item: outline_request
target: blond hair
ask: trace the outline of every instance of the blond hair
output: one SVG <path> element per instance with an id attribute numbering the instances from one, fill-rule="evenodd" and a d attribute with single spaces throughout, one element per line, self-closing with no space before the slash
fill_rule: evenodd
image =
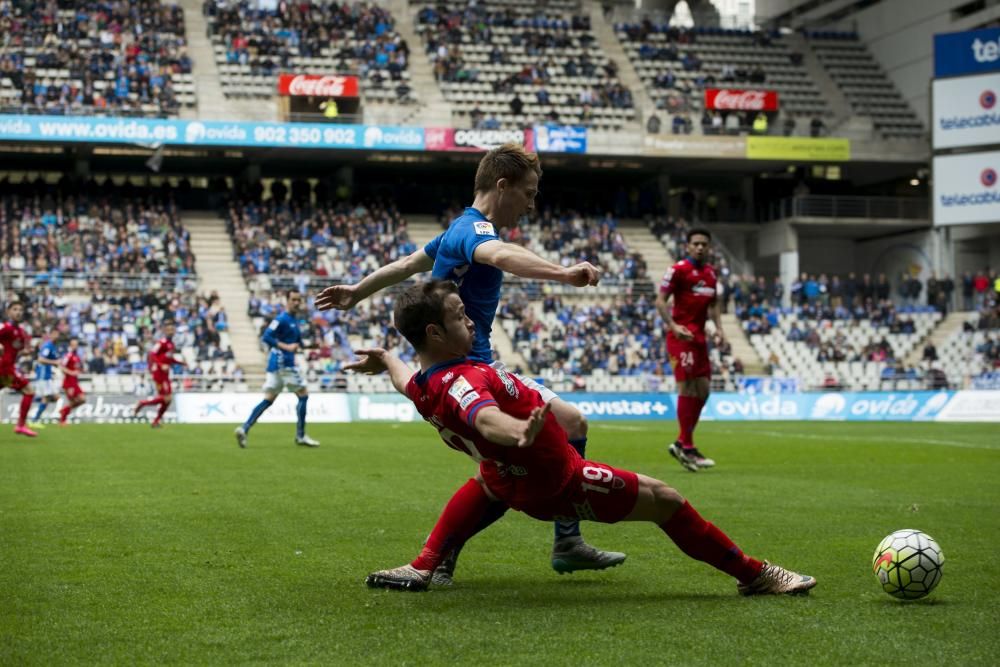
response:
<path id="1" fill-rule="evenodd" d="M 542 173 L 539 158 L 536 153 L 529 153 L 520 144 L 508 143 L 488 151 L 479 163 L 475 179 L 475 194 L 490 192 L 496 187 L 496 182 L 503 178 L 512 183 L 518 183 L 523 180 L 529 171 L 534 171 L 540 178 Z"/>

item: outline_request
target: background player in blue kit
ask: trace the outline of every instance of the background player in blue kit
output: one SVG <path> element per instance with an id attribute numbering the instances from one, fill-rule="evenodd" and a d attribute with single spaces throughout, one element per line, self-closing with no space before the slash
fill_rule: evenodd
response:
<path id="1" fill-rule="evenodd" d="M 36 359 L 36 379 L 35 384 L 38 406 L 32 420 L 38 423 L 49 404 L 54 404 L 58 399 L 59 390 L 53 375 L 54 370 L 59 364 L 59 354 L 50 334 L 46 332 L 39 347 L 38 355 Z"/>
<path id="2" fill-rule="evenodd" d="M 488 152 L 481 160 L 476 173 L 473 204 L 452 222 L 447 230 L 420 249 L 377 270 L 355 285 L 335 285 L 324 290 L 316 299 L 318 309 L 349 309 L 362 300 L 384 288 L 402 281 L 417 273 L 432 270 L 433 278 L 450 280 L 459 285 L 459 293 L 468 315 L 475 324 L 475 335 L 470 359 L 493 365 L 506 374 L 503 364 L 493 360 L 490 336 L 499 300 L 504 271 L 529 279 L 556 281 L 578 287 L 597 285 L 600 277 L 600 270 L 588 262 L 565 267 L 549 262 L 521 246 L 501 241 L 497 229 L 514 227 L 522 217 L 533 210 L 541 173 L 538 156 L 515 144 L 506 144 Z M 582 540 L 578 521 L 556 522 L 552 561 L 553 568 L 560 573 L 586 569 L 604 569 L 625 561 L 625 553 L 599 551 Z M 539 392 L 581 456 L 586 452 L 587 421 L 576 408 L 530 378 L 521 378 L 522 382 Z M 435 584 L 449 584 L 461 545 L 457 545 L 435 573 Z M 480 530 L 503 515 L 501 510 L 483 521 Z"/>
<path id="3" fill-rule="evenodd" d="M 259 418 L 273 403 L 284 387 L 298 396 L 297 413 L 296 444 L 311 447 L 318 447 L 320 443 L 307 435 L 305 429 L 308 395 L 308 391 L 302 376 L 296 365 L 295 355 L 302 347 L 302 338 L 298 322 L 298 315 L 303 309 L 303 294 L 290 290 L 287 295 L 286 309 L 272 320 L 264 332 L 261 339 L 270 349 L 266 371 L 267 375 L 263 388 L 264 398 L 252 411 L 246 422 L 235 430 L 237 442 L 241 448 L 246 448 L 248 432 Z"/>

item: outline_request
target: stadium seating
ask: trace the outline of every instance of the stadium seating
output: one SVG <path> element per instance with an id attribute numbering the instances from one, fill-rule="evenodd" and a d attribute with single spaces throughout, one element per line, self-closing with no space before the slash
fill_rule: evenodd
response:
<path id="1" fill-rule="evenodd" d="M 275 203 L 273 199 L 260 204 L 238 201 L 230 202 L 226 226 L 233 239 L 234 253 L 251 291 L 268 292 L 272 289 L 295 287 L 304 290 L 313 275 L 328 283 L 331 277 L 351 281 L 357 280 L 387 263 L 416 249 L 409 237 L 405 220 L 394 207 L 378 203 L 360 204 L 313 205 L 293 203 Z"/>
<path id="2" fill-rule="evenodd" d="M 277 94 L 277 75 L 281 73 L 302 73 L 356 75 L 360 78 L 362 96 L 366 102 L 407 103 L 416 101 L 419 94 L 410 88 L 408 67 L 409 47 L 394 29 L 394 19 L 385 7 L 363 3 L 335 3 L 316 0 L 279 4 L 277 10 L 259 9 L 246 0 L 235 2 L 210 0 L 205 5 L 216 63 L 219 67 L 223 94 L 236 97 L 270 98 Z"/>
<path id="3" fill-rule="evenodd" d="M 876 131 L 887 137 L 922 137 L 925 133 L 924 127 L 863 43 L 858 40 L 856 35 L 840 33 L 808 33 L 809 44 L 847 99 L 856 115 L 871 118 Z"/>
<path id="4" fill-rule="evenodd" d="M 94 391 L 130 393 L 145 386 L 145 378 L 118 376 L 142 376 L 147 368 L 146 355 L 160 335 L 158 322 L 170 318 L 178 324 L 174 340 L 179 356 L 186 361 L 187 371 L 179 375 L 219 383 L 240 378 L 242 374 L 235 362 L 230 344 L 226 314 L 216 294 L 199 295 L 191 290 L 146 290 L 105 292 L 97 287 L 89 291 L 36 290 L 30 300 L 25 324 L 36 338 L 49 331 L 60 348 L 72 337 L 79 338 L 86 372 L 91 378 Z M 21 357 L 26 372 L 31 373 L 32 357 Z"/>
<path id="5" fill-rule="evenodd" d="M 196 103 L 194 84 L 191 76 L 192 63 L 187 53 L 183 12 L 179 6 L 163 4 L 158 0 L 134 0 L 128 3 L 75 3 L 31 1 L 13 3 L 0 19 L 0 31 L 4 38 L 4 48 L 0 53 L 0 110 L 5 113 L 86 114 L 154 116 L 174 116 L 181 106 L 194 107 Z"/>
<path id="6" fill-rule="evenodd" d="M 113 195 L 45 194 L 42 188 L 22 194 L 0 194 L 0 266 L 4 270 L 31 273 L 35 284 L 59 286 L 65 281 L 102 274 L 131 275 L 145 274 L 190 275 L 195 271 L 194 256 L 188 247 L 189 235 L 180 222 L 179 212 L 173 202 Z"/>
<path id="7" fill-rule="evenodd" d="M 528 0 L 469 3 L 450 1 L 421 9 L 418 14 L 419 29 L 443 93 L 458 116 L 468 116 L 471 126 L 486 129 L 516 129 L 547 120 L 606 129 L 618 129 L 636 117 L 631 93 L 617 78 L 617 67 L 598 46 L 587 16 L 583 15 L 579 3 L 566 1 L 547 3 L 543 10 Z"/>
<path id="8" fill-rule="evenodd" d="M 1000 314 L 995 307 L 992 311 L 985 309 L 981 312 L 974 312 L 969 314 L 962 329 L 948 338 L 938 351 L 938 362 L 927 363 L 928 367 L 938 368 L 945 373 L 950 385 L 959 388 L 977 384 L 977 380 L 986 379 L 1000 379 L 997 375 L 1000 370 Z M 983 388 L 996 388 L 1000 385 L 992 383 Z"/>
<path id="9" fill-rule="evenodd" d="M 824 117 L 829 115 L 828 106 L 800 59 L 780 35 L 746 31 L 696 28 L 684 30 L 645 21 L 641 23 L 624 23 L 616 25 L 615 29 L 623 47 L 657 107 L 670 113 L 700 116 L 703 110 L 703 90 L 707 87 L 755 88 L 778 91 L 781 112 L 806 117 Z M 710 130 L 711 124 L 695 122 L 695 131 Z M 806 129 L 808 123 L 797 123 L 799 133 Z M 744 123 L 738 131 L 749 132 L 749 123 Z M 771 133 L 777 131 L 772 122 Z"/>

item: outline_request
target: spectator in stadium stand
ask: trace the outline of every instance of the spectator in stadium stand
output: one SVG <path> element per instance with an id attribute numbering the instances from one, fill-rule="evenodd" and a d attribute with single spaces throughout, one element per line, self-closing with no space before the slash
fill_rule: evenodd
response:
<path id="1" fill-rule="evenodd" d="M 858 290 L 861 303 L 865 303 L 874 299 L 876 294 L 876 290 L 875 285 L 872 281 L 870 274 L 866 273 L 863 274 L 861 283 Z"/>
<path id="2" fill-rule="evenodd" d="M 661 123 L 660 118 L 655 114 L 651 114 L 647 121 L 646 129 L 649 134 L 659 134 L 661 127 Z"/>
<path id="3" fill-rule="evenodd" d="M 889 300 L 891 291 L 891 286 L 885 274 L 880 272 L 876 283 L 874 296 L 879 301 L 885 301 Z"/>
<path id="4" fill-rule="evenodd" d="M 981 310 L 985 307 L 989 288 L 990 290 L 990 281 L 985 270 L 979 270 L 973 280 L 974 306 L 976 310 Z"/>
<path id="5" fill-rule="evenodd" d="M 962 310 L 967 311 L 973 310 L 974 278 L 971 272 L 965 271 L 962 276 L 962 298 L 963 296 Z"/>
<path id="6" fill-rule="evenodd" d="M 928 341 L 923 350 L 922 356 L 922 360 L 929 362 L 934 362 L 938 361 L 938 353 L 936 347 L 932 341 Z"/>
<path id="7" fill-rule="evenodd" d="M 768 116 L 762 111 L 757 113 L 753 121 L 752 129 L 754 135 L 764 135 L 768 134 Z"/>
<path id="8" fill-rule="evenodd" d="M 731 111 L 726 114 L 725 123 L 726 133 L 729 135 L 737 135 L 740 133 L 741 123 L 738 115 L 736 111 Z"/>
<path id="9" fill-rule="evenodd" d="M 815 116 L 810 123 L 810 137 L 820 137 L 825 135 L 826 131 L 826 127 L 824 122 L 821 117 Z"/>
<path id="10" fill-rule="evenodd" d="M 842 290 L 845 304 L 848 308 L 853 308 L 858 289 L 858 283 L 854 272 L 849 272 L 847 277 L 844 281 L 843 288 Z"/>
<path id="11" fill-rule="evenodd" d="M 522 114 L 523 108 L 523 102 L 519 96 L 515 93 L 509 104 L 511 110 L 514 115 L 519 116 Z"/>
<path id="12" fill-rule="evenodd" d="M 686 115 L 677 114 L 673 117 L 672 126 L 672 131 L 674 135 L 683 134 L 690 134 L 691 130 L 691 119 Z"/>
<path id="13" fill-rule="evenodd" d="M 949 273 L 946 272 L 943 279 L 939 281 L 939 289 L 937 302 L 939 311 L 946 316 L 949 310 L 952 306 L 952 301 L 955 284 Z"/>
<path id="14" fill-rule="evenodd" d="M 795 133 L 796 125 L 796 121 L 794 117 L 791 113 L 786 113 L 784 118 L 783 127 L 783 132 L 784 136 L 791 136 Z"/>

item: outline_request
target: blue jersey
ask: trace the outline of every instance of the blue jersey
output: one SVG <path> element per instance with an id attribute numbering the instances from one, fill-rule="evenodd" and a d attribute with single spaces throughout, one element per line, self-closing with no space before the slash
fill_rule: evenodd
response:
<path id="1" fill-rule="evenodd" d="M 39 358 L 54 361 L 58 361 L 59 357 L 56 347 L 51 341 L 46 341 L 41 346 L 39 352 Z M 54 366 L 36 362 L 36 380 L 41 381 L 47 381 L 52 379 L 53 375 Z"/>
<path id="2" fill-rule="evenodd" d="M 503 271 L 492 266 L 474 262 L 473 255 L 476 247 L 484 242 L 499 239 L 493 224 L 486 219 L 480 211 L 471 207 L 465 209 L 464 213 L 454 220 L 446 231 L 427 244 L 424 249 L 425 253 L 434 260 L 432 278 L 452 280 L 458 284 L 460 295 L 468 316 L 475 323 L 475 334 L 470 359 L 486 363 L 492 363 L 492 352 L 490 341 L 492 326 L 500 299 Z"/>
<path id="3" fill-rule="evenodd" d="M 271 348 L 268 359 L 267 372 L 273 372 L 285 368 L 295 368 L 295 353 L 283 350 L 277 347 L 278 342 L 289 344 L 301 344 L 301 334 L 297 319 L 288 312 L 283 312 L 275 317 L 265 330 L 261 340 Z"/>

